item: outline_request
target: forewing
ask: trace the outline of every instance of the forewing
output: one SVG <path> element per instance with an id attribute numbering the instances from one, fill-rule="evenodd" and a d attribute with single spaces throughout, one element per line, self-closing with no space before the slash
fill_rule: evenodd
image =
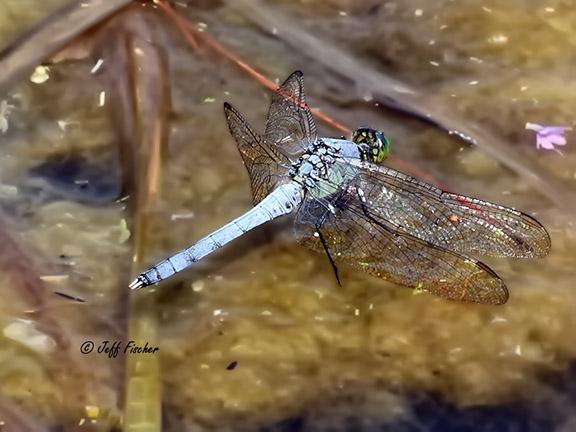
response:
<path id="1" fill-rule="evenodd" d="M 251 127 L 244 118 L 240 115 L 236 109 L 229 104 L 225 103 L 224 106 L 225 115 L 231 134 L 234 138 L 237 144 L 238 148 L 249 174 L 254 204 L 257 204 L 271 192 L 277 184 L 280 177 L 286 174 L 289 161 L 279 150 L 268 145 Z"/>
<path id="2" fill-rule="evenodd" d="M 367 205 L 376 218 L 388 221 L 402 232 L 411 234 L 423 240 L 458 252 L 503 257 L 543 257 L 549 252 L 551 245 L 550 238 L 546 230 L 537 220 L 526 214 L 516 210 L 481 200 L 441 190 L 431 185 L 392 169 L 366 162 L 350 161 L 359 167 L 359 188 L 363 191 Z"/>
<path id="3" fill-rule="evenodd" d="M 335 261 L 347 264 L 378 277 L 406 286 L 420 289 L 448 299 L 490 304 L 502 304 L 507 301 L 508 293 L 505 285 L 501 278 L 485 264 L 400 231 L 391 224 L 367 210 L 358 192 L 358 185 L 350 184 L 340 192 L 325 198 L 316 199 L 308 195 L 300 209 L 296 221 L 296 228 L 300 243 L 313 250 L 323 253 L 324 248 L 317 232 L 320 231 L 327 244 L 331 256 Z"/>
<path id="4" fill-rule="evenodd" d="M 289 76 L 273 95 L 267 117 L 264 137 L 267 142 L 281 149 L 287 154 L 296 157 L 310 144 L 317 140 L 316 126 L 309 108 L 305 100 L 302 72 L 296 71 Z"/>

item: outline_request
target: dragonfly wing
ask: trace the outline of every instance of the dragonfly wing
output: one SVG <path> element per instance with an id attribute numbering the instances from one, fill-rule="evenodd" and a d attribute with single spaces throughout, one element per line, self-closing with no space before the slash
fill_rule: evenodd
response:
<path id="1" fill-rule="evenodd" d="M 224 107 L 225 115 L 231 134 L 234 138 L 237 144 L 238 148 L 249 174 L 254 204 L 258 203 L 270 193 L 278 183 L 278 178 L 285 174 L 290 162 L 287 157 L 277 149 L 267 144 L 251 127 L 235 108 L 225 102 Z"/>
<path id="2" fill-rule="evenodd" d="M 264 137 L 267 142 L 283 150 L 288 154 L 298 156 L 308 144 L 314 143 L 317 139 L 316 126 L 309 108 L 306 104 L 303 83 L 303 75 L 301 71 L 296 71 L 289 76 L 273 95 L 267 117 Z"/>
<path id="3" fill-rule="evenodd" d="M 297 235 L 301 244 L 313 250 L 320 252 L 324 252 L 323 239 L 333 260 L 347 264 L 378 277 L 406 286 L 420 289 L 448 299 L 490 304 L 502 304 L 507 301 L 508 293 L 505 285 L 501 278 L 485 264 L 406 233 L 367 208 L 358 191 L 359 185 L 353 181 L 336 193 L 324 198 L 317 199 L 307 196 L 299 211 L 296 221 Z"/>
<path id="4" fill-rule="evenodd" d="M 387 167 L 356 160 L 350 162 L 360 168 L 358 187 L 363 191 L 367 205 L 374 216 L 399 227 L 399 231 L 411 234 L 423 240 L 458 252 L 503 257 L 541 257 L 547 255 L 551 246 L 550 238 L 546 230 L 537 220 L 526 214 L 516 210 L 488 202 L 442 190 L 412 177 Z"/>

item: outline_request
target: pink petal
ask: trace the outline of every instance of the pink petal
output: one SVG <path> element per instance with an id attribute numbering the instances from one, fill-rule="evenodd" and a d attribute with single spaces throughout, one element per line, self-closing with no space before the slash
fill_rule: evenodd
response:
<path id="1" fill-rule="evenodd" d="M 552 145 L 557 145 L 561 146 L 566 145 L 567 142 L 565 137 L 560 135 L 552 135 L 548 137 L 550 143 L 554 144 Z"/>
<path id="2" fill-rule="evenodd" d="M 549 135 L 564 135 L 564 134 L 566 130 L 570 130 L 572 129 L 566 127 L 552 126 L 549 126 L 545 127 L 539 131 L 538 130 L 538 134 L 546 136 Z"/>
<path id="3" fill-rule="evenodd" d="M 551 141 L 550 143 L 549 137 L 543 137 L 537 136 L 537 149 L 541 148 L 547 150 L 554 150 L 554 145 Z"/>

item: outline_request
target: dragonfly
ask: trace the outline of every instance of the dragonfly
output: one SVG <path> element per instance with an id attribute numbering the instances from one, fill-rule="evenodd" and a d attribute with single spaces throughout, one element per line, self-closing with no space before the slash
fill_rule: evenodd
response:
<path id="1" fill-rule="evenodd" d="M 344 264 L 397 284 L 452 300 L 496 305 L 506 303 L 509 295 L 506 285 L 500 276 L 487 265 L 471 256 L 475 255 L 536 258 L 547 255 L 551 247 L 550 237 L 542 224 L 532 217 L 517 210 L 444 190 L 383 165 L 390 151 L 390 141 L 382 131 L 364 127 L 357 129 L 349 140 L 319 137 L 313 117 L 305 98 L 302 72 L 296 71 L 284 81 L 272 96 L 263 135 L 258 134 L 232 105 L 224 103 L 224 111 L 229 129 L 249 174 L 254 206 L 247 212 L 185 249 L 147 269 L 130 284 L 130 289 L 138 289 L 155 284 L 185 269 L 249 231 L 277 218 L 293 214 L 296 240 L 312 250 L 327 254 L 339 284 L 338 265 Z"/>

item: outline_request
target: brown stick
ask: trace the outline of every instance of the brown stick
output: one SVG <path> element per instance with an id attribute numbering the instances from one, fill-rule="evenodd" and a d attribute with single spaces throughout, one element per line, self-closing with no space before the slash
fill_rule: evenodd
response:
<path id="1" fill-rule="evenodd" d="M 132 273 L 137 274 L 144 265 L 143 259 L 150 246 L 150 229 L 157 200 L 161 191 L 161 173 L 168 136 L 168 121 L 170 109 L 170 87 L 167 61 L 161 48 L 160 35 L 154 31 L 158 26 L 156 17 L 145 10 L 133 10 L 116 18 L 113 31 L 108 30 L 109 38 L 103 40 L 101 55 L 105 57 L 106 79 L 113 101 L 110 105 L 121 140 L 123 166 L 127 176 L 128 187 L 125 191 L 131 195 L 130 208 L 132 213 L 133 265 Z M 161 430 L 161 401 L 159 360 L 157 356 L 145 356 L 131 354 L 127 357 L 124 411 L 124 426 L 126 431 L 134 430 L 156 432 Z M 154 292 L 133 294 L 130 303 L 129 339 L 139 344 L 157 344 L 156 312 Z M 143 385 L 148 389 L 144 394 L 140 391 Z"/>

